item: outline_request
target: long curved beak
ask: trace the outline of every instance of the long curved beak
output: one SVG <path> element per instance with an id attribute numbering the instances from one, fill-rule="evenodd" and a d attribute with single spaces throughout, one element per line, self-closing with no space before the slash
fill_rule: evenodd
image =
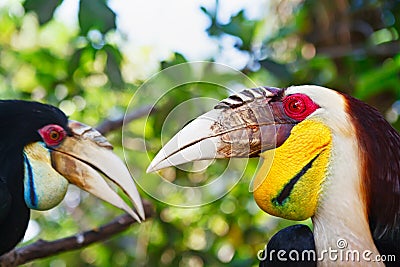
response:
<path id="1" fill-rule="evenodd" d="M 281 101 L 275 101 L 280 98 L 281 90 L 276 88 L 256 88 L 245 90 L 222 101 L 212 110 L 202 115 L 187 125 L 180 131 L 161 149 L 148 167 L 147 172 L 153 172 L 164 168 L 198 160 L 220 158 L 243 157 L 253 157 L 258 156 L 260 152 L 274 148 L 282 143 L 288 136 L 295 122 L 284 113 Z"/>
<path id="2" fill-rule="evenodd" d="M 71 183 L 109 203 L 128 212 L 131 216 L 139 222 L 145 219 L 144 211 L 141 199 L 131 176 L 127 168 L 120 158 L 113 153 L 111 144 L 98 132 L 89 126 L 74 121 L 70 121 L 69 126 L 71 133 L 59 146 L 51 149 L 51 160 L 54 168 Z M 102 175 L 120 187 L 132 202 L 136 212 L 110 187 Z"/>

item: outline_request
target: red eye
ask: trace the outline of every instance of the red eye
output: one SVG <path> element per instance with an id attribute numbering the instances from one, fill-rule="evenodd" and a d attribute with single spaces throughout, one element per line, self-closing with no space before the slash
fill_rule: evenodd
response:
<path id="1" fill-rule="evenodd" d="M 42 128 L 38 131 L 46 145 L 53 147 L 59 145 L 65 137 L 67 135 L 66 132 L 61 126 L 57 125 L 47 125 Z"/>
<path id="2" fill-rule="evenodd" d="M 312 101 L 309 97 L 303 94 L 294 94 L 288 96 L 283 99 L 284 110 L 287 115 L 292 118 L 296 120 L 301 121 L 303 120 L 317 109 L 319 106 Z"/>

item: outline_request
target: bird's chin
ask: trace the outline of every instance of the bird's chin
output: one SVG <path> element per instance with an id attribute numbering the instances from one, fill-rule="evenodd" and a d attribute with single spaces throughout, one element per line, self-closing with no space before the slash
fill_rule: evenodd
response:
<path id="1" fill-rule="evenodd" d="M 51 159 L 49 151 L 43 142 L 35 142 L 24 147 L 24 196 L 26 205 L 31 209 L 40 210 L 47 210 L 52 208 L 59 204 L 63 199 L 66 193 L 68 186 L 68 180 L 61 175 L 55 169 L 51 167 Z"/>

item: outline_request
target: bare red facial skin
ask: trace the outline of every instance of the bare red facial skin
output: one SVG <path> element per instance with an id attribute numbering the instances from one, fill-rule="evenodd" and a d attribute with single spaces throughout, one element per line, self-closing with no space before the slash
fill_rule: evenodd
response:
<path id="1" fill-rule="evenodd" d="M 55 147 L 57 146 L 63 141 L 67 134 L 66 132 L 61 126 L 53 124 L 51 124 L 45 126 L 38 130 L 39 133 L 46 145 L 50 147 Z"/>
<path id="2" fill-rule="evenodd" d="M 283 101 L 283 105 L 286 115 L 295 120 L 300 121 L 304 120 L 307 117 L 311 114 L 317 109 L 320 107 L 312 101 L 307 95 L 301 94 L 292 94 L 294 95 L 289 95 L 284 98 Z"/>

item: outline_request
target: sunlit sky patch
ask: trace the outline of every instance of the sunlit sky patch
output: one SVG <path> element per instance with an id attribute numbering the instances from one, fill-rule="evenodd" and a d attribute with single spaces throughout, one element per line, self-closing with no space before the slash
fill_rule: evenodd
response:
<path id="1" fill-rule="evenodd" d="M 152 0 L 142 1 L 136 0 L 132 1 L 110 0 L 109 4 L 118 16 L 118 28 L 128 39 L 123 45 L 123 49 L 127 56 L 137 57 L 138 53 L 145 53 L 151 51 L 152 55 L 146 58 L 150 63 L 168 58 L 173 51 L 181 53 L 189 60 L 206 60 L 216 54 L 219 44 L 207 35 L 206 30 L 210 23 L 206 15 L 200 10 L 201 5 L 212 10 L 215 5 L 215 0 L 192 1 L 180 0 Z M 250 19 L 260 18 L 268 9 L 268 0 L 220 0 L 218 18 L 223 23 L 228 23 L 231 16 L 244 9 L 246 16 Z M 236 67 L 240 67 L 247 62 L 246 56 L 233 49 L 235 41 L 229 37 L 222 41 L 224 51 L 217 61 Z M 73 26 L 77 26 L 77 13 L 79 0 L 65 0 L 56 13 L 56 18 Z"/>

